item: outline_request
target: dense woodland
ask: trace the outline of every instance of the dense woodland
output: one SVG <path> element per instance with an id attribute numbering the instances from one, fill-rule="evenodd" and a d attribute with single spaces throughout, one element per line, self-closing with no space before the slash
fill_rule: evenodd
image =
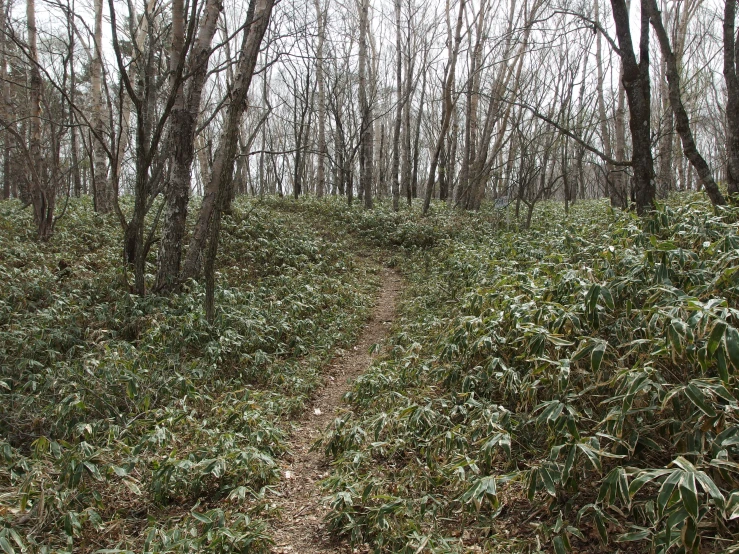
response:
<path id="1" fill-rule="evenodd" d="M 0 551 L 10 552 L 269 552 L 281 513 L 280 487 L 292 429 L 323 385 L 325 368 L 356 341 L 377 297 L 382 265 L 402 274 L 405 285 L 397 316 L 371 367 L 356 382 L 336 418 L 317 443 L 329 464 L 320 486 L 330 508 L 324 527 L 339 543 L 371 552 L 739 552 L 739 235 L 739 47 L 735 0 L 444 0 L 171 0 L 0 0 L 0 191 Z"/>

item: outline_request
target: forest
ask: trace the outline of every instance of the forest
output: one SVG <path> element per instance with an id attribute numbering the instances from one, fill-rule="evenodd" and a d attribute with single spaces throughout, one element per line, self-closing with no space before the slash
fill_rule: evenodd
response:
<path id="1" fill-rule="evenodd" d="M 739 553 L 739 37 L 734 0 L 0 0 L 0 551 L 7 553 L 465 553 Z"/>

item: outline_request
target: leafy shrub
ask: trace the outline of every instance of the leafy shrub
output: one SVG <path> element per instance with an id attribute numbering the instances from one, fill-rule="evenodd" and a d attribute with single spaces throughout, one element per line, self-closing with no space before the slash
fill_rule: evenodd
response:
<path id="1" fill-rule="evenodd" d="M 370 542 L 384 552 L 461 551 L 471 543 L 518 552 L 543 543 L 556 552 L 577 551 L 594 542 L 638 543 L 638 551 L 693 552 L 724 549 L 737 544 L 739 529 L 739 389 L 736 376 L 739 365 L 739 242 L 736 210 L 726 209 L 715 214 L 702 200 L 680 197 L 642 221 L 631 214 L 615 213 L 602 203 L 578 203 L 568 217 L 554 205 L 543 205 L 530 232 L 509 232 L 480 215 L 473 231 L 450 234 L 432 248 L 416 252 L 402 264 L 410 283 L 394 333 L 390 354 L 359 380 L 349 396 L 354 409 L 335 422 L 323 445 L 337 467 L 325 483 L 332 496 L 331 526 L 358 542 Z"/>
<path id="2" fill-rule="evenodd" d="M 290 417 L 299 412 L 320 381 L 320 371 L 337 347 L 350 345 L 368 312 L 377 280 L 368 266 L 356 262 L 343 242 L 325 240 L 307 218 L 289 212 L 286 203 L 238 200 L 232 217 L 225 219 L 216 299 L 218 310 L 214 326 L 204 321 L 202 285 L 192 281 L 180 295 L 138 297 L 129 293 L 127 268 L 121 266 L 121 233 L 114 219 L 94 214 L 88 199 L 72 200 L 54 238 L 48 243 L 35 242 L 29 214 L 16 202 L 0 202 L 0 513 L 0 549 L 86 552 L 109 546 L 113 551 L 224 552 L 266 551 L 268 543 L 262 511 L 267 507 L 264 491 L 280 477 L 275 458 L 283 454 Z"/>

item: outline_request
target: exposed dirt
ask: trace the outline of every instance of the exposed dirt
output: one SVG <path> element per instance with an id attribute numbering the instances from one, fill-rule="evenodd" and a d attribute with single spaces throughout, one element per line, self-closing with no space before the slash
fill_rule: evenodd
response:
<path id="1" fill-rule="evenodd" d="M 401 280 L 398 274 L 388 269 L 383 269 L 381 292 L 371 317 L 354 346 L 348 350 L 339 352 L 326 370 L 324 387 L 318 391 L 312 404 L 294 430 L 289 443 L 291 454 L 282 461 L 282 478 L 277 503 L 283 515 L 274 524 L 272 532 L 276 542 L 272 552 L 279 554 L 310 554 L 351 553 L 350 547 L 330 536 L 324 526 L 323 519 L 328 510 L 322 503 L 322 495 L 318 482 L 328 475 L 329 467 L 321 451 L 310 451 L 311 446 L 333 420 L 342 404 L 343 395 L 350 389 L 352 382 L 370 366 L 373 356 L 369 351 L 372 345 L 382 343 L 395 316 L 396 302 L 401 286 Z"/>

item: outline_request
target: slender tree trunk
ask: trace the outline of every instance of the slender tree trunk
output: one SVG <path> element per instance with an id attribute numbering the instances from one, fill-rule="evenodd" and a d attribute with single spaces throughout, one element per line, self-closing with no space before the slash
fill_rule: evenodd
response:
<path id="1" fill-rule="evenodd" d="M 626 159 L 626 105 L 625 90 L 623 84 L 623 64 L 621 64 L 614 126 L 616 143 L 615 152 L 615 158 L 617 162 L 624 162 Z M 628 176 L 623 166 L 619 166 L 612 175 L 611 205 L 624 209 L 628 208 L 629 204 L 629 199 L 627 179 Z"/>
<path id="2" fill-rule="evenodd" d="M 247 96 L 259 52 L 259 48 L 269 23 L 274 0 L 251 0 L 247 14 L 247 19 L 234 82 L 231 88 L 231 101 L 227 108 L 218 148 L 216 152 L 209 180 L 205 187 L 201 209 L 191 238 L 187 255 L 181 274 L 182 281 L 197 276 L 198 263 L 206 241 L 212 217 L 220 218 L 222 205 L 231 183 L 237 144 L 238 131 L 246 105 Z M 217 251 L 218 232 L 210 238 L 216 241 L 215 251 Z M 209 297 L 212 304 L 212 290 Z M 208 302 L 208 294 L 206 294 L 206 307 Z"/>
<path id="3" fill-rule="evenodd" d="M 682 140 L 684 154 L 696 171 L 699 178 L 714 206 L 727 204 L 715 181 L 712 173 L 706 161 L 698 151 L 690 128 L 688 116 L 683 104 L 680 89 L 680 80 L 678 68 L 675 56 L 671 48 L 669 38 L 663 24 L 661 16 L 655 0 L 647 0 L 651 24 L 655 31 L 666 66 L 666 74 L 668 82 L 670 104 L 675 115 L 675 127 Z"/>
<path id="4" fill-rule="evenodd" d="M 663 123 L 661 128 L 659 144 L 659 167 L 658 188 L 657 193 L 660 198 L 666 198 L 671 191 L 674 190 L 673 159 L 674 127 L 674 116 L 672 108 L 670 104 L 667 76 L 666 59 L 661 63 L 660 96 L 661 109 L 663 116 Z"/>
<path id="5" fill-rule="evenodd" d="M 459 117 L 457 108 L 454 105 L 453 109 L 451 133 L 449 139 L 449 152 L 446 165 L 446 185 L 444 190 L 440 190 L 439 200 L 450 202 L 453 198 L 455 185 L 456 165 L 457 152 L 458 148 L 459 126 Z"/>
<path id="6" fill-rule="evenodd" d="M 443 94 L 441 131 L 435 148 L 432 154 L 429 175 L 426 186 L 423 210 L 423 215 L 427 214 L 430 206 L 431 198 L 433 194 L 435 175 L 439 159 L 450 123 L 453 106 L 452 91 L 454 85 L 456 73 L 456 64 L 461 42 L 461 32 L 465 6 L 465 0 L 459 0 L 459 8 L 454 39 L 454 44 L 449 44 L 450 52 L 450 57 L 445 75 Z"/>
<path id="7" fill-rule="evenodd" d="M 394 212 L 399 210 L 400 188 L 400 178 L 399 174 L 400 166 L 400 149 L 401 129 L 404 107 L 402 100 L 402 58 L 401 21 L 401 0 L 395 0 L 396 45 L 396 112 L 393 133 L 392 158 L 391 171 L 392 203 Z"/>
<path id="8" fill-rule="evenodd" d="M 512 104 L 508 103 L 505 108 L 502 107 L 503 99 L 508 93 L 509 86 L 514 92 L 518 90 L 533 22 L 543 5 L 543 0 L 536 0 L 526 9 L 523 34 L 519 40 L 513 41 L 513 33 L 515 29 L 515 0 L 511 4 L 509 15 L 506 45 L 504 51 L 507 59 L 517 47 L 517 51 L 509 64 L 501 64 L 499 72 L 496 76 L 483 127 L 476 149 L 476 157 L 470 161 L 469 178 L 470 197 L 467 209 L 479 209 L 490 173 L 490 167 L 496 156 L 497 150 L 502 146 L 505 135 L 504 131 L 497 133 L 495 144 L 491 147 L 495 129 L 505 129 L 512 109 Z"/>
<path id="9" fill-rule="evenodd" d="M 727 174 L 728 192 L 735 202 L 739 201 L 735 195 L 739 195 L 739 66 L 738 45 L 735 32 L 736 0 L 725 0 L 723 27 L 723 71 L 727 92 L 726 114 L 727 122 L 727 132 L 726 147 L 728 163 L 727 168 Z"/>
<path id="10" fill-rule="evenodd" d="M 38 65 L 38 55 L 35 4 L 35 0 L 27 0 L 28 51 L 30 59 L 30 79 L 29 92 L 30 110 L 29 125 L 30 185 L 29 190 L 34 211 L 34 217 L 37 227 L 39 240 L 48 240 L 53 230 L 53 218 L 56 190 L 52 183 L 49 183 L 46 174 L 46 161 L 43 156 L 41 144 L 41 115 L 42 81 L 41 75 Z"/>
<path id="11" fill-rule="evenodd" d="M 372 208 L 372 197 L 371 190 L 372 186 L 373 136 L 372 106 L 370 101 L 368 79 L 370 71 L 370 63 L 368 57 L 369 23 L 369 0 L 360 0 L 360 23 L 359 58 L 359 101 L 361 113 L 360 149 L 360 192 L 364 197 L 365 208 Z"/>
<path id="12" fill-rule="evenodd" d="M 325 160 L 327 149 L 325 133 L 326 105 L 324 74 L 323 53 L 325 37 L 325 13 L 321 7 L 321 0 L 314 0 L 318 25 L 318 42 L 316 56 L 316 77 L 318 92 L 318 145 L 316 185 L 316 196 L 320 198 L 324 196 L 326 179 L 325 174 Z"/>
<path id="13" fill-rule="evenodd" d="M 412 83 L 414 76 L 414 56 L 411 51 L 410 40 L 408 40 L 408 60 L 406 74 L 406 104 L 404 108 L 404 119 L 403 130 L 404 142 L 401 193 L 406 195 L 407 205 L 411 207 L 412 199 L 416 197 L 418 177 L 418 170 L 420 151 L 419 147 L 421 122 L 423 118 L 427 79 L 428 43 L 424 42 L 423 55 L 421 65 L 421 89 L 419 107 L 414 129 L 411 129 L 411 104 L 415 87 Z M 411 32 L 409 18 L 409 25 L 408 29 L 409 37 Z"/>
<path id="14" fill-rule="evenodd" d="M 427 79 L 427 68 L 425 63 L 422 72 L 422 82 L 419 106 L 416 122 L 415 129 L 413 151 L 413 166 L 411 182 L 407 192 L 407 202 L 410 207 L 413 198 L 417 198 L 417 190 L 420 155 L 420 144 L 421 124 L 424 114 Z"/>
<path id="15" fill-rule="evenodd" d="M 5 125 L 15 126 L 12 115 L 12 105 L 10 88 L 10 84 L 8 78 L 6 53 L 7 53 L 6 33 L 6 11 L 5 0 L 0 0 L 0 92 L 2 96 L 0 108 Z M 11 146 L 14 139 L 9 130 L 1 130 L 0 135 L 2 142 L 3 168 L 3 176 L 2 199 L 8 199 L 11 195 L 11 184 L 12 180 L 11 173 Z"/>
<path id="16" fill-rule="evenodd" d="M 470 208 L 471 200 L 470 166 L 477 157 L 478 113 L 480 91 L 484 20 L 486 4 L 486 0 L 482 0 L 477 19 L 475 46 L 471 52 L 469 81 L 467 89 L 467 101 L 466 105 L 464 146 L 459 181 L 455 196 L 455 203 L 462 206 L 466 209 Z"/>
<path id="17" fill-rule="evenodd" d="M 102 86 L 102 22 L 103 0 L 94 0 L 94 33 L 93 56 L 91 66 L 91 116 L 95 139 L 92 144 L 94 164 L 94 180 L 93 185 L 95 210 L 101 213 L 108 213 L 111 209 L 112 205 L 108 183 L 108 173 L 105 148 L 100 143 L 104 136 Z"/>
<path id="18" fill-rule="evenodd" d="M 410 13 L 407 22 L 407 36 L 406 45 L 407 49 L 402 55 L 405 59 L 405 75 L 403 84 L 402 103 L 402 126 L 400 134 L 401 149 L 399 196 L 404 195 L 410 203 L 412 196 L 412 138 L 411 119 L 412 99 L 415 88 L 413 81 L 415 62 L 415 57 L 411 47 L 411 39 L 413 31 L 411 22 L 412 18 Z M 422 63 L 425 65 L 426 54 L 424 50 L 424 58 Z M 402 65 L 402 61 L 397 63 Z"/>

